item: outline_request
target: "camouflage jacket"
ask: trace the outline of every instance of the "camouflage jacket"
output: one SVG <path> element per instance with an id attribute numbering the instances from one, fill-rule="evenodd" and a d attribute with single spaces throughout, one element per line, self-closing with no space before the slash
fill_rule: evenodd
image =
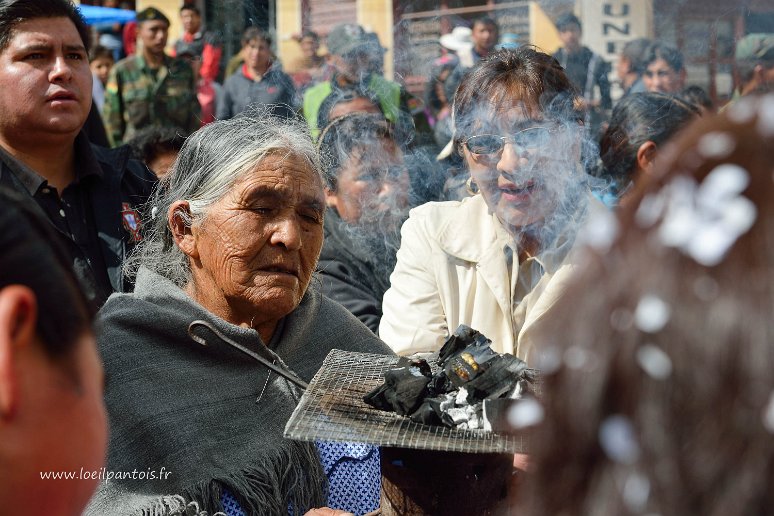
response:
<path id="1" fill-rule="evenodd" d="M 166 57 L 163 65 L 156 71 L 155 76 L 141 55 L 135 55 L 119 61 L 112 69 L 106 86 L 105 101 L 102 114 L 111 143 L 116 147 L 131 138 L 137 130 L 152 125 L 178 127 L 189 132 L 195 131 L 200 125 L 200 106 L 196 95 L 197 81 L 189 64 L 182 60 Z"/>

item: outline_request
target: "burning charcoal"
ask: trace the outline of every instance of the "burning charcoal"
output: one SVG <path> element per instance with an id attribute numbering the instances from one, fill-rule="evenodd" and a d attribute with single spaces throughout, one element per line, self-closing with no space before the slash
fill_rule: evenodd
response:
<path id="1" fill-rule="evenodd" d="M 525 362 L 510 354 L 502 354 L 487 362 L 487 368 L 465 385 L 469 393 L 468 400 L 471 404 L 487 398 L 497 398 L 508 395 L 516 389 L 527 367 Z"/>
<path id="2" fill-rule="evenodd" d="M 461 352 L 455 356 L 450 356 L 444 367 L 444 371 L 453 385 L 459 387 L 474 379 L 488 369 L 488 362 L 498 357 L 498 354 L 489 347 L 490 341 L 487 340 L 484 346 L 477 342 L 468 346 Z"/>
<path id="3" fill-rule="evenodd" d="M 417 364 L 404 358 L 399 363 L 408 363 L 409 365 L 388 370 L 385 374 L 385 384 L 375 389 L 363 397 L 364 401 L 370 405 L 381 410 L 393 411 L 401 415 L 407 415 L 413 412 L 420 405 L 427 394 L 426 387 L 432 377 L 424 375 L 430 372 L 429 366 L 424 360 Z"/>
<path id="4" fill-rule="evenodd" d="M 467 347 L 473 345 L 482 348 L 488 347 L 491 341 L 478 331 L 473 329 L 468 326 L 461 324 L 454 333 L 446 341 L 439 352 L 438 361 L 439 366 L 443 367 L 448 359 L 458 354 Z"/>
<path id="5" fill-rule="evenodd" d="M 393 411 L 392 405 L 387 401 L 386 396 L 387 391 L 393 389 L 386 384 L 382 384 L 368 393 L 363 398 L 364 402 L 373 407 L 385 411 Z"/>
<path id="6" fill-rule="evenodd" d="M 415 422 L 431 425 L 442 425 L 441 412 L 442 414 L 441 405 L 443 402 L 442 398 L 426 398 L 424 401 L 415 412 L 411 414 L 410 419 Z"/>

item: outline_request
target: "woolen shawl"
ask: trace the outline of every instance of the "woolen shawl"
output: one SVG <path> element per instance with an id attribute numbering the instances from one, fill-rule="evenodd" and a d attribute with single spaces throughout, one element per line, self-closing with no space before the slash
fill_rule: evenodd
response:
<path id="1" fill-rule="evenodd" d="M 107 470 L 114 473 L 131 471 L 160 474 L 162 466 L 169 474 L 167 478 L 139 478 L 114 480 L 101 484 L 86 513 L 91 514 L 196 514 L 221 510 L 221 490 L 227 487 L 248 514 L 302 514 L 310 508 L 325 505 L 326 481 L 314 444 L 283 439 L 283 429 L 301 394 L 293 384 L 271 372 L 252 358 L 226 344 L 210 338 L 207 347 L 192 341 L 187 331 L 189 324 L 199 318 L 209 322 L 225 335 L 270 360 L 286 365 L 305 381 L 310 381 L 331 348 L 391 355 L 389 348 L 341 306 L 321 295 L 314 280 L 297 308 L 282 320 L 267 347 L 256 331 L 225 322 L 203 308 L 170 280 L 141 267 L 134 294 L 113 294 L 98 315 L 98 341 L 107 374 L 105 398 L 111 423 Z M 192 501 L 198 509 L 184 510 Z"/>

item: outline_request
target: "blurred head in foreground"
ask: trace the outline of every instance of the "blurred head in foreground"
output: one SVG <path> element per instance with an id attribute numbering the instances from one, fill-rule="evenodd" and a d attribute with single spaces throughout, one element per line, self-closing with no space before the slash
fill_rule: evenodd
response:
<path id="1" fill-rule="evenodd" d="M 597 220 L 612 239 L 594 238 L 582 270 L 557 307 L 557 318 L 566 321 L 543 345 L 535 366 L 545 370 L 545 414 L 534 443 L 534 470 L 525 487 L 527 514 L 581 514 L 614 515 L 655 514 L 755 515 L 769 512 L 774 505 L 774 326 L 770 311 L 774 297 L 774 166 L 769 156 L 774 142 L 774 96 L 737 103 L 720 117 L 698 120 L 667 150 L 651 181 L 643 185 L 618 219 Z"/>
<path id="2" fill-rule="evenodd" d="M 8 190 L 0 189 L 0 473 L 0 507 L 24 507 L 25 514 L 80 515 L 97 484 L 96 472 L 103 466 L 107 437 L 107 422 L 103 400 L 103 373 L 91 328 L 92 314 L 73 274 L 65 253 L 56 246 L 50 223 L 42 218 L 21 198 Z M 45 473 L 81 471 L 94 474 L 94 479 L 43 479 Z"/>

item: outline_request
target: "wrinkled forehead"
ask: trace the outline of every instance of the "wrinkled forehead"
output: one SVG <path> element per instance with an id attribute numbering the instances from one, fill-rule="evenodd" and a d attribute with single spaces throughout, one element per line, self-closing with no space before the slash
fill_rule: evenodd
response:
<path id="1" fill-rule="evenodd" d="M 293 195 L 301 194 L 315 196 L 322 195 L 322 181 L 320 175 L 309 160 L 297 154 L 277 150 L 269 153 L 254 165 L 247 167 L 234 184 L 233 189 L 248 189 L 254 186 L 271 189 L 284 194 Z"/>

